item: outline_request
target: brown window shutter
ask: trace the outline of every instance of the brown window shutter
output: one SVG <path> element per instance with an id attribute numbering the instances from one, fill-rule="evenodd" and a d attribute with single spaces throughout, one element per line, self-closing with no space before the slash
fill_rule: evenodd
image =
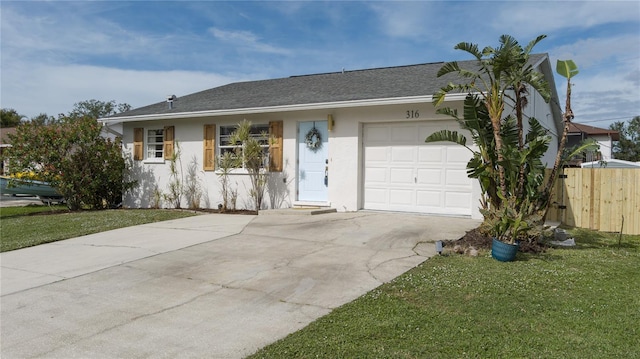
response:
<path id="1" fill-rule="evenodd" d="M 269 148 L 270 158 L 269 170 L 273 172 L 282 172 L 283 168 L 283 121 L 274 121 L 269 123 L 270 135 L 270 144 Z"/>
<path id="2" fill-rule="evenodd" d="M 215 149 L 216 127 L 214 124 L 204 125 L 203 154 L 203 169 L 206 171 L 215 171 Z"/>
<path id="3" fill-rule="evenodd" d="M 170 160 L 173 156 L 174 152 L 174 148 L 175 132 L 174 126 L 165 126 L 164 129 L 164 145 L 163 149 L 164 153 L 164 159 Z"/>
<path id="4" fill-rule="evenodd" d="M 144 156 L 144 149 L 143 151 L 144 145 L 143 146 L 144 140 L 144 129 L 142 128 L 134 128 L 134 135 L 133 154 L 133 158 L 138 161 L 143 160 Z"/>

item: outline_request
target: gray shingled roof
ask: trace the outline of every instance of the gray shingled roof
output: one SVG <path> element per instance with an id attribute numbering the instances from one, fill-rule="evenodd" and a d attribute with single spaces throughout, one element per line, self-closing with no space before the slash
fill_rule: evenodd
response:
<path id="1" fill-rule="evenodd" d="M 135 109 L 113 116 L 119 117 L 224 110 L 324 103 L 377 99 L 384 99 L 431 95 L 448 83 L 457 79 L 453 74 L 439 78 L 435 76 L 444 63 L 440 62 L 424 64 L 307 75 L 276 79 L 233 83 L 183 96 L 179 96 L 170 109 L 166 101 Z M 531 54 L 530 63 L 537 63 L 547 55 L 541 54 Z M 459 66 L 467 68 L 475 66 L 476 61 L 460 61 Z"/>

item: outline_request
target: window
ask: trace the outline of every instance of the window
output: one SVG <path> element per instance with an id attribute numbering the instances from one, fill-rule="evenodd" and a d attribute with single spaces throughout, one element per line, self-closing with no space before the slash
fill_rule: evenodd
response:
<path id="1" fill-rule="evenodd" d="M 225 153 L 231 153 L 234 157 L 238 154 L 242 155 L 243 144 L 235 144 L 231 143 L 231 135 L 237 128 L 237 126 L 233 125 L 231 126 L 220 126 L 219 143 L 219 153 L 222 157 Z M 250 132 L 250 137 L 257 139 L 261 146 L 263 151 L 263 162 L 261 167 L 265 167 L 268 165 L 269 151 L 269 124 L 252 124 Z M 243 159 L 242 165 L 237 168 L 245 168 L 246 164 Z"/>
<path id="2" fill-rule="evenodd" d="M 163 158 L 164 129 L 148 129 L 146 139 L 146 159 L 152 159 L 156 158 L 158 159 Z"/>
<path id="3" fill-rule="evenodd" d="M 134 128 L 134 160 L 143 160 L 156 161 L 166 159 L 170 159 L 173 155 L 175 126 L 166 126 L 162 128 L 145 129 L 141 128 Z"/>

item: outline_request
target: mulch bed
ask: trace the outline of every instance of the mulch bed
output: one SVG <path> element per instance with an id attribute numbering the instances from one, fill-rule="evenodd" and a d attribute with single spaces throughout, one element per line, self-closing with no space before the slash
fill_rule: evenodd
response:
<path id="1" fill-rule="evenodd" d="M 178 210 L 207 213 L 214 214 L 227 214 L 250 215 L 258 215 L 257 211 L 253 210 L 239 209 L 222 211 L 218 209 L 214 209 L 202 208 L 194 209 L 182 208 Z M 28 213 L 20 216 L 30 216 L 51 215 L 65 213 L 79 212 L 98 211 L 98 209 L 86 209 L 74 211 L 67 209 L 54 209 L 47 211 Z M 155 208 L 138 208 L 135 210 L 151 210 Z M 177 210 L 175 209 L 166 209 L 169 210 Z"/>
<path id="2" fill-rule="evenodd" d="M 460 252 L 465 252 L 470 248 L 474 248 L 477 250 L 491 250 L 492 238 L 480 232 L 479 228 L 476 228 L 469 231 L 462 237 L 460 239 L 443 241 L 444 248 L 453 248 L 458 245 Z M 538 241 L 536 242 L 521 242 L 519 250 L 520 252 L 529 253 L 543 253 L 548 247 L 548 246 Z"/>
<path id="3" fill-rule="evenodd" d="M 258 215 L 257 211 L 253 210 L 240 209 L 232 210 L 227 209 L 229 210 L 224 211 L 217 209 L 200 208 L 195 211 L 202 212 L 216 214 L 229 214 L 250 215 Z"/>

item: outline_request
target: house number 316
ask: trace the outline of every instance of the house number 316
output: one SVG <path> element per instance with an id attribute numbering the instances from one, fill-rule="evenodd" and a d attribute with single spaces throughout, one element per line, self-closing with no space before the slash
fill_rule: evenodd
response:
<path id="1" fill-rule="evenodd" d="M 406 113 L 406 119 L 420 118 L 419 117 L 419 110 L 407 110 Z"/>

